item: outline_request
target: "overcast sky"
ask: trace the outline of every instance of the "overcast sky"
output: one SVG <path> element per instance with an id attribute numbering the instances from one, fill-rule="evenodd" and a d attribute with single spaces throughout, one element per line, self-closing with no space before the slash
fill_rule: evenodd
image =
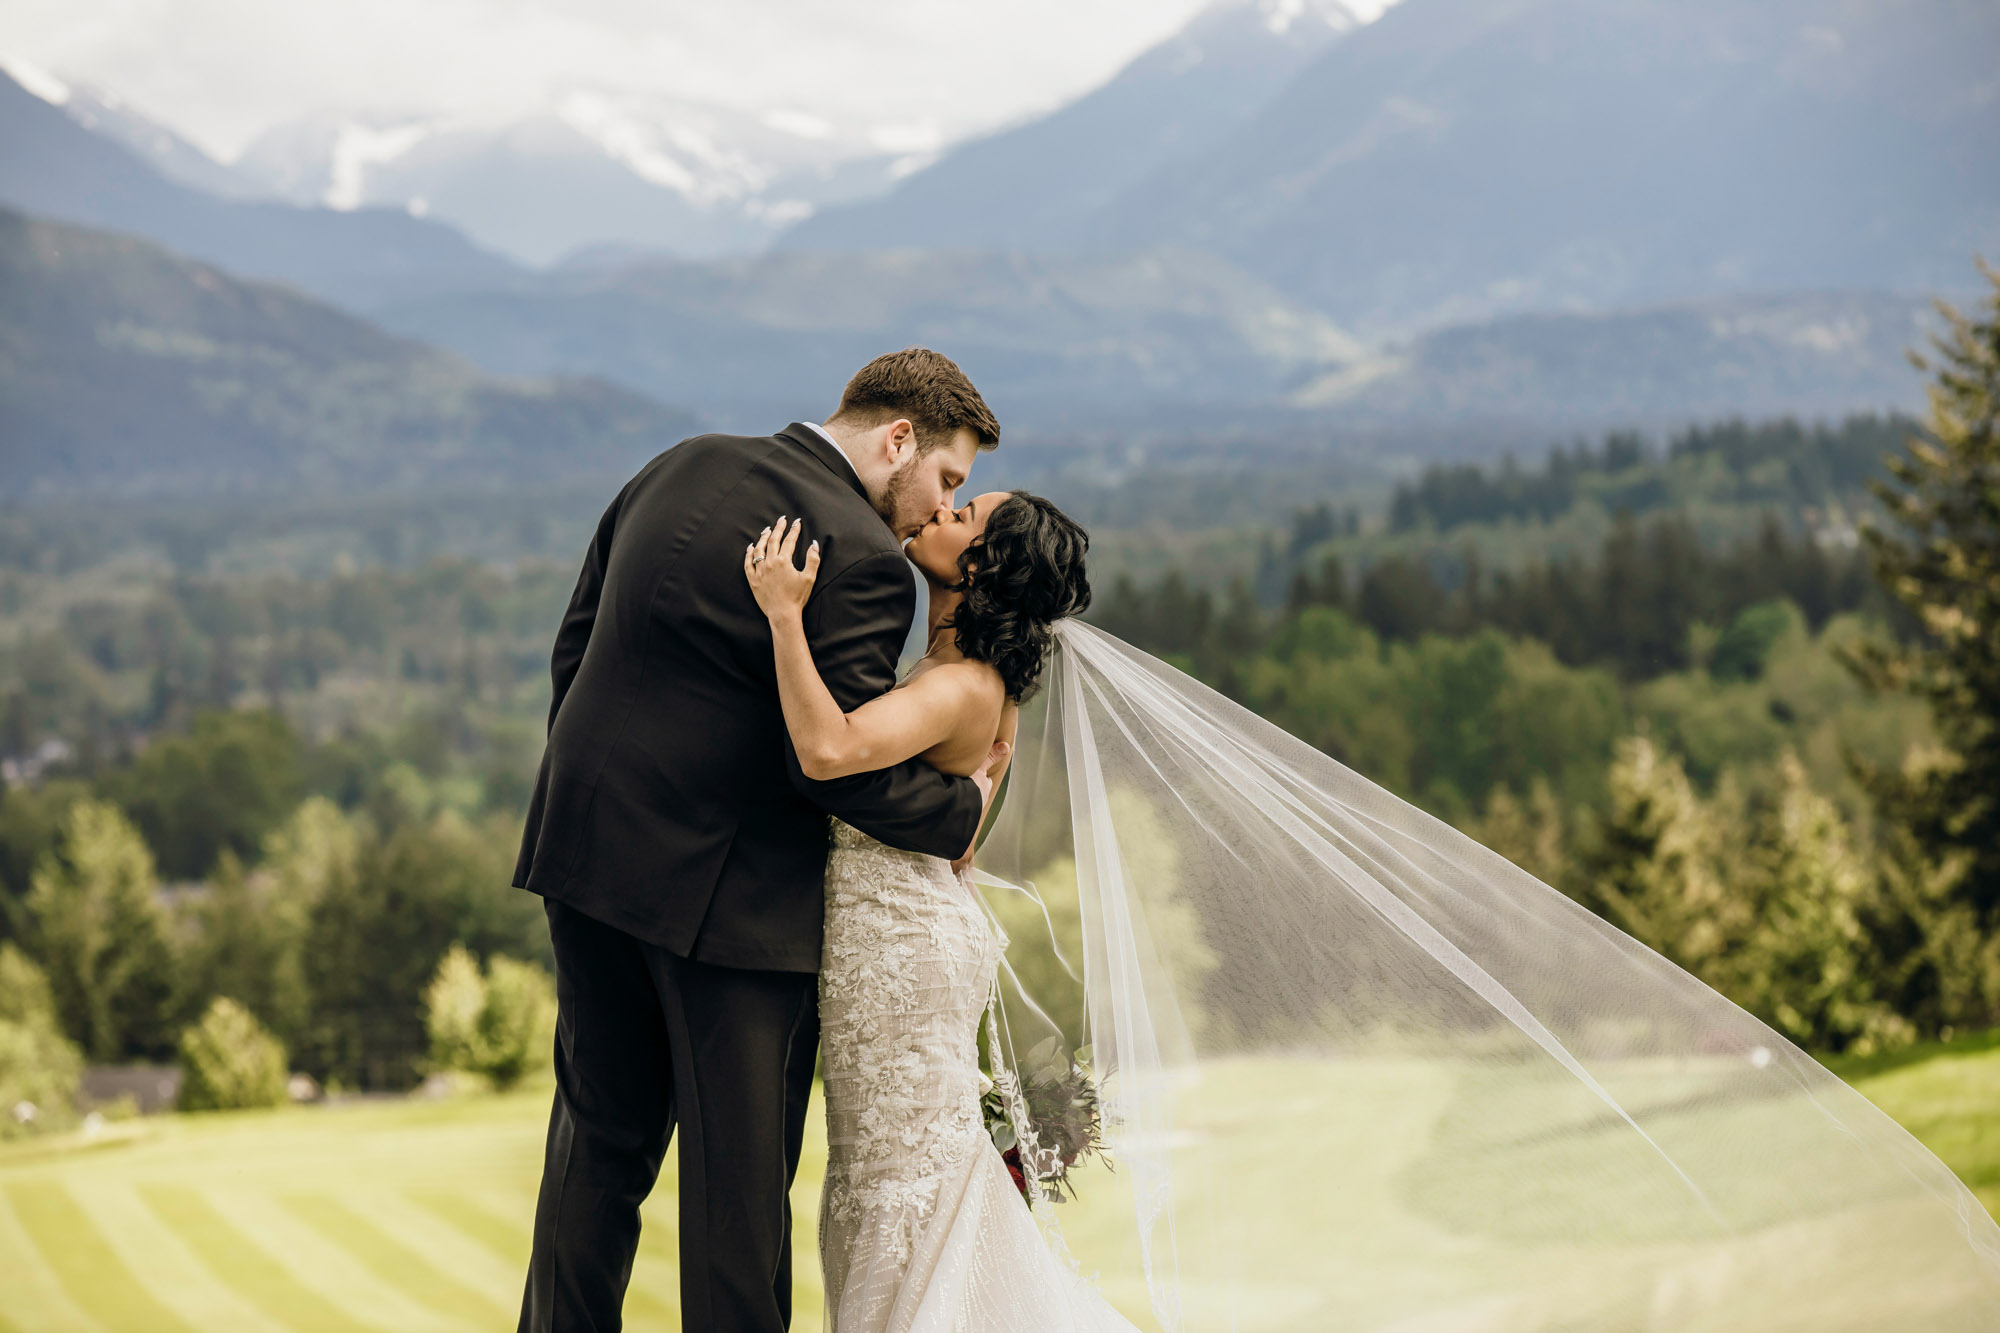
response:
<path id="1" fill-rule="evenodd" d="M 802 110 L 950 139 L 1046 108 L 1097 84 L 1132 56 L 1183 25 L 1204 0 L 6 0 L 0 4 L 0 61 L 24 61 L 121 95 L 227 160 L 265 127 L 312 112 L 373 110 L 502 119 L 546 105 L 553 91 L 583 85 L 659 93 L 756 110 Z"/>

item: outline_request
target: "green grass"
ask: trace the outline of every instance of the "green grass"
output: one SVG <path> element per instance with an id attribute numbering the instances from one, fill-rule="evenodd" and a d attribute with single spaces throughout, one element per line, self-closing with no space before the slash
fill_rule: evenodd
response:
<path id="1" fill-rule="evenodd" d="M 170 1333 L 198 1329 L 275 1333 L 442 1333 L 513 1328 L 525 1263 L 549 1095 L 540 1088 L 488 1098 L 160 1118 L 106 1142 L 30 1140 L 0 1150 L 0 1333 Z M 1495 1226 L 1478 1202 L 1492 1162 L 1444 1160 L 1428 1147 L 1433 1128 L 1469 1115 L 1503 1133 L 1508 1101 L 1417 1066 L 1342 1067 L 1339 1088 L 1310 1086 L 1326 1068 L 1276 1062 L 1244 1066 L 1184 1101 L 1182 1122 L 1199 1126 L 1203 1147 L 1175 1158 L 1201 1188 L 1247 1198 L 1288 1185 L 1303 1167 L 1343 1182 L 1338 1196 L 1259 1214 L 1223 1237 L 1205 1232 L 1205 1215 L 1184 1207 L 1178 1221 L 1191 1327 L 1384 1329 L 1397 1317 L 1395 1294 L 1415 1271 L 1441 1283 L 1465 1330 L 1612 1330 L 1684 1326 L 1631 1302 L 1632 1276 L 1672 1271 L 1682 1244 L 1670 1225 L 1621 1230 L 1608 1209 L 1601 1232 L 1583 1242 L 1536 1229 L 1576 1214 L 1576 1200 L 1542 1200 Z M 2000 1041 L 1981 1037 L 1833 1067 L 1940 1155 L 1992 1210 L 2000 1210 Z M 1690 1323 L 1688 1329 L 1972 1328 L 1918 1311 L 1869 1312 L 1828 1287 L 1809 1261 L 1835 1234 L 1774 1227 L 1746 1232 L 1730 1254 L 1771 1302 L 1730 1324 Z M 1144 1286 L 1123 1276 L 1132 1261 L 1128 1171 L 1086 1179 L 1083 1200 L 1058 1212 L 1068 1244 L 1115 1302 L 1146 1324 Z M 673 1156 L 646 1215 L 627 1311 L 628 1328 L 677 1328 Z M 824 1146 L 816 1111 L 796 1194 L 796 1328 L 818 1328 L 821 1298 L 813 1247 Z M 1496 1306 L 1493 1293 L 1523 1264 L 1541 1265 L 1569 1304 L 1563 1314 Z"/>
<path id="2" fill-rule="evenodd" d="M 443 1333 L 514 1328 L 524 1276 L 549 1100 L 547 1085 L 508 1094 L 437 1102 L 377 1102 L 281 1111 L 159 1117 L 97 1140 L 27 1140 L 0 1147 L 0 1333 L 176 1333 L 195 1329 L 253 1333 Z M 628 1329 L 669 1330 L 679 1327 L 673 1154 L 644 1213 L 645 1225 L 626 1306 Z M 804 1246 L 796 1295 L 799 1328 L 815 1328 L 821 1320 L 816 1268 L 811 1258 L 824 1141 L 815 1128 L 793 1204 Z"/>
<path id="3" fill-rule="evenodd" d="M 2000 1029 L 1876 1056 L 1827 1060 L 1830 1069 L 1855 1085 L 1947 1163 L 1993 1216 L 2000 1217 Z"/>

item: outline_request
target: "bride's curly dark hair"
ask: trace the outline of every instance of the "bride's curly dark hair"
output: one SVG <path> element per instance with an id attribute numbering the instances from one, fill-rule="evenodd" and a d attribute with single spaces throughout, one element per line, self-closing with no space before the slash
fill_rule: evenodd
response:
<path id="1" fill-rule="evenodd" d="M 1057 621 L 1085 610 L 1092 599 L 1083 561 L 1090 542 L 1084 529 L 1046 499 L 1017 489 L 988 515 L 982 536 L 958 555 L 957 566 L 964 598 L 951 617 L 958 649 L 969 659 L 986 662 L 1000 673 L 1008 698 L 1018 703 L 1031 696 L 1037 688 Z"/>

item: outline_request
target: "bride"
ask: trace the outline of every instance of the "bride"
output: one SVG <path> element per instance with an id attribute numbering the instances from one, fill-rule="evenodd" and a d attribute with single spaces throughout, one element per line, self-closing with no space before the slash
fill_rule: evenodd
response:
<path id="1" fill-rule="evenodd" d="M 827 869 L 825 935 L 819 990 L 829 1148 L 819 1231 L 829 1327 L 839 1333 L 1084 1333 L 1133 1328 L 1048 1249 L 984 1123 L 976 1034 L 995 982 L 1001 947 L 964 871 L 935 857 L 894 849 L 836 821 Z M 1084 531 L 1043 498 L 995 491 L 935 516 L 904 549 L 930 587 L 927 650 L 896 689 L 844 715 L 817 673 L 800 619 L 820 563 L 816 541 L 796 568 L 799 524 L 779 519 L 745 556 L 746 575 L 772 627 L 782 708 L 806 777 L 823 781 L 920 757 L 952 775 L 1005 771 L 1022 700 L 1034 690 L 1051 647 L 1052 623 L 1087 606 Z"/>
<path id="2" fill-rule="evenodd" d="M 833 778 L 920 755 L 949 773 L 1013 767 L 1010 795 L 981 844 L 980 888 L 1045 893 L 1051 929 L 1082 954 L 1081 1021 L 1057 1014 L 1097 1077 L 1115 1183 L 1095 1175 L 1071 1205 L 1101 1288 L 1157 1327 L 1415 1333 L 1861 1333 L 1889 1329 L 2000 1333 L 2000 1227 L 1949 1169 L 1884 1113 L 1767 1025 L 1548 885 L 1206 687 L 1082 622 L 1084 533 L 1045 500 L 998 492 L 936 515 L 906 550 L 930 587 L 929 645 L 907 680 L 847 715 L 821 684 L 798 623 L 819 561 L 781 521 L 746 556 L 746 573 L 773 629 L 784 718 L 809 776 Z M 834 826 L 820 990 L 830 1150 L 820 1230 L 830 1326 L 839 1333 L 1020 1333 L 1133 1327 L 1049 1248 L 983 1126 L 976 1034 L 1004 948 L 962 870 Z"/>

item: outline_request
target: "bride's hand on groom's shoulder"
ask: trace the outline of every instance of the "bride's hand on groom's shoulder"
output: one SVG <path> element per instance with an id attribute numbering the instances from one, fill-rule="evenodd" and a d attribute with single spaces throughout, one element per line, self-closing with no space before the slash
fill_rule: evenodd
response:
<path id="1" fill-rule="evenodd" d="M 746 548 L 744 569 L 756 602 L 769 618 L 801 614 L 815 581 L 820 561 L 819 545 L 816 539 L 807 548 L 803 569 L 795 565 L 795 550 L 803 525 L 803 519 L 789 520 L 781 515 L 773 525 L 764 529 L 758 540 Z"/>
<path id="2" fill-rule="evenodd" d="M 1011 754 L 1011 743 L 997 739 L 989 751 L 986 765 L 970 776 L 982 798 L 982 812 L 972 840 L 962 855 L 951 863 L 953 871 L 962 873 L 970 867 L 977 847 L 979 832 L 984 826 L 998 778 Z"/>

